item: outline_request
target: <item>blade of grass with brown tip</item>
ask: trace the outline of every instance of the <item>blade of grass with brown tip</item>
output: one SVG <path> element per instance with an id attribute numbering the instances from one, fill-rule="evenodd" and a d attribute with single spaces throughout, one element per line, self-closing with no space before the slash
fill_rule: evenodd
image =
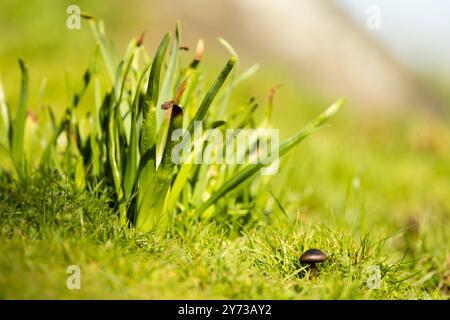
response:
<path id="1" fill-rule="evenodd" d="M 157 105 L 158 106 L 167 101 L 173 96 L 175 89 L 176 84 L 175 82 L 176 78 L 179 55 L 180 34 L 181 30 L 179 21 L 177 21 L 175 31 L 175 35 L 171 51 L 168 62 L 167 67 L 164 78 L 162 82 L 161 90 L 159 94 Z M 163 121 L 165 112 L 161 108 L 157 108 L 157 132 L 159 132 Z"/>
<path id="2" fill-rule="evenodd" d="M 96 78 L 94 84 L 94 99 L 95 113 L 91 116 L 92 126 L 92 130 L 89 136 L 89 145 L 91 150 L 91 154 L 92 172 L 95 177 L 100 177 L 101 167 L 101 158 L 102 156 L 99 141 L 102 141 L 102 135 L 99 117 L 102 103 L 101 98 L 101 90 L 100 83 L 98 78 Z"/>
<path id="3" fill-rule="evenodd" d="M 138 159 L 139 147 L 137 122 L 138 122 L 139 101 L 141 97 L 141 89 L 144 78 L 145 77 L 150 66 L 147 66 L 142 73 L 137 85 L 136 91 L 131 107 L 131 121 L 130 138 L 130 142 L 127 151 L 126 161 L 123 185 L 124 190 L 126 199 L 129 199 L 134 191 L 136 181 L 138 165 Z"/>

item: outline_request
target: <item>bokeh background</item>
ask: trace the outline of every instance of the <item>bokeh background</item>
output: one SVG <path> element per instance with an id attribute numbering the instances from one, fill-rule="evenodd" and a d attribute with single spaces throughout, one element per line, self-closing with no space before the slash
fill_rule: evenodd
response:
<path id="1" fill-rule="evenodd" d="M 259 62 L 265 75 L 274 85 L 279 83 L 297 87 L 320 98 L 331 99 L 338 95 L 348 96 L 350 106 L 365 113 L 372 110 L 409 110 L 416 107 L 435 110 L 445 110 L 447 86 L 450 70 L 450 42 L 450 23 L 447 18 L 450 11 L 450 5 L 440 1 L 366 1 L 338 0 L 334 1 L 284 0 L 282 6 L 275 0 L 255 1 L 222 0 L 211 3 L 201 0 L 174 1 L 97 1 L 32 1 L 22 2 L 3 0 L 0 6 L 0 62 L 0 69 L 8 92 L 14 93 L 18 77 L 17 58 L 22 58 L 30 65 L 32 79 L 37 83 L 46 78 L 49 90 L 45 93 L 50 100 L 63 105 L 67 74 L 75 77 L 89 61 L 95 46 L 86 23 L 78 30 L 66 29 L 66 8 L 71 4 L 78 4 L 82 11 L 91 13 L 105 21 L 108 37 L 113 41 L 119 57 L 131 37 L 146 31 L 146 45 L 151 53 L 163 32 L 173 29 L 176 20 L 182 21 L 184 45 L 194 47 L 196 39 L 203 38 L 206 43 L 207 64 L 215 65 L 229 53 L 216 40 L 220 36 L 229 41 L 241 56 L 242 68 Z M 370 30 L 367 26 L 374 7 L 379 10 L 379 28 Z M 259 94 L 258 89 L 265 86 L 253 86 L 253 94 Z"/>

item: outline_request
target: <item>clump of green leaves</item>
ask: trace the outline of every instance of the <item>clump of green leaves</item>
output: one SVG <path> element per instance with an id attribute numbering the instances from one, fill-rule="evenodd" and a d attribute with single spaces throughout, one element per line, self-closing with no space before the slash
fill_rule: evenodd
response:
<path id="1" fill-rule="evenodd" d="M 63 117 L 57 122 L 50 106 L 41 110 L 38 121 L 27 112 L 28 86 L 28 73 L 24 63 L 20 61 L 22 76 L 20 100 L 13 120 L 0 85 L 0 144 L 8 153 L 13 165 L 11 175 L 20 179 L 26 179 L 35 168 L 59 174 L 70 187 L 82 190 L 94 186 L 105 186 L 113 191 L 113 201 L 119 212 L 122 225 L 134 225 L 138 231 L 153 232 L 163 236 L 167 230 L 171 215 L 181 213 L 200 218 L 210 218 L 225 212 L 247 212 L 254 206 L 258 193 L 262 193 L 267 179 L 256 178 L 256 173 L 265 165 L 263 161 L 247 164 L 197 164 L 187 161 L 177 165 L 170 156 L 176 143 L 170 138 L 175 130 L 183 128 L 193 134 L 195 123 L 201 123 L 206 128 L 220 128 L 224 133 L 227 128 L 270 128 L 272 107 L 271 101 L 262 117 L 257 103 L 252 99 L 241 108 L 231 112 L 228 107 L 233 88 L 256 71 L 257 65 L 242 73 L 237 72 L 238 58 L 233 48 L 226 41 L 220 40 L 232 55 L 212 84 L 206 84 L 198 67 L 203 57 L 203 42 L 199 41 L 194 58 L 186 67 L 180 64 L 180 25 L 176 25 L 174 38 L 168 31 L 161 41 L 152 61 L 148 57 L 140 37 L 131 41 L 122 60 L 115 62 L 105 40 L 103 24 L 91 16 L 85 15 L 97 43 L 97 47 L 92 62 L 83 75 L 81 83 L 72 93 Z M 303 129 L 280 145 L 279 154 L 283 155 L 316 130 L 335 114 L 343 102 L 341 98 Z M 93 87 L 95 98 L 87 115 L 81 121 L 77 117 L 77 109 L 89 87 Z M 27 131 L 26 121 L 35 122 L 34 128 L 38 143 L 39 152 L 28 152 L 24 137 Z M 196 138 L 195 145 L 201 145 L 200 149 L 189 150 L 188 159 L 212 146 L 215 141 L 205 134 Z M 252 142 L 243 152 L 241 156 L 252 155 L 259 160 L 257 144 L 260 138 L 257 134 L 251 137 Z M 110 81 L 106 92 L 101 92 L 99 69 L 102 59 Z M 238 197 L 231 192 L 238 189 L 243 190 Z"/>

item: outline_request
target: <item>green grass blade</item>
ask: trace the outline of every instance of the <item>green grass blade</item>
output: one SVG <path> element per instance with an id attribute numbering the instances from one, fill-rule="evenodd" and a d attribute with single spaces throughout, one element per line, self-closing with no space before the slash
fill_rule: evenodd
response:
<path id="1" fill-rule="evenodd" d="M 172 98 L 175 92 L 176 78 L 179 56 L 180 34 L 180 25 L 177 20 L 175 31 L 175 38 L 172 47 L 167 67 L 158 100 L 157 106 L 161 105 Z M 164 121 L 165 110 L 161 108 L 157 108 L 156 112 L 157 120 L 157 164 L 158 166 L 162 158 L 165 146 L 166 145 L 167 133 L 169 129 L 169 125 L 167 121 Z"/>
<path id="2" fill-rule="evenodd" d="M 123 87 L 120 80 L 121 78 L 124 61 L 120 61 L 115 73 L 114 82 L 114 95 L 116 104 L 118 104 L 121 99 L 121 92 L 123 92 Z"/>
<path id="3" fill-rule="evenodd" d="M 187 127 L 190 122 L 194 116 L 193 110 L 196 103 L 196 97 L 195 93 L 198 87 L 199 81 L 199 72 L 193 69 L 189 74 L 189 81 L 187 87 L 183 96 L 180 102 L 180 106 L 182 106 L 184 115 L 183 123 L 183 127 Z"/>
<path id="4" fill-rule="evenodd" d="M 91 28 L 94 37 L 99 47 L 109 76 L 112 82 L 114 83 L 114 64 L 110 53 L 107 47 L 105 38 L 96 20 L 93 16 L 87 15 L 81 15 L 87 19 Z"/>
<path id="5" fill-rule="evenodd" d="M 122 165 L 122 160 L 125 156 L 125 151 L 127 147 L 128 143 L 125 128 L 124 120 L 122 115 L 123 113 L 122 107 L 127 108 L 127 104 L 122 104 L 126 83 L 131 67 L 133 60 L 133 56 L 131 56 L 128 62 L 124 74 L 120 83 L 120 73 L 116 80 L 118 81 L 115 86 L 119 86 L 120 90 L 117 94 L 118 97 L 114 108 L 116 128 L 117 132 L 116 136 L 117 144 L 117 155 L 118 165 L 122 173 L 123 166 Z"/>
<path id="6" fill-rule="evenodd" d="M 210 165 L 206 164 L 202 164 L 202 165 L 198 167 L 198 171 L 196 176 L 197 176 L 191 199 L 192 204 L 195 206 L 199 206 L 202 202 L 204 200 L 206 191 L 208 186 L 208 174 L 210 166 Z"/>
<path id="7" fill-rule="evenodd" d="M 90 149 L 84 143 L 81 138 L 79 123 L 75 111 L 86 92 L 93 77 L 97 73 L 98 57 L 98 49 L 96 49 L 94 56 L 89 66 L 83 74 L 82 81 L 78 88 L 74 92 L 69 104 L 69 106 L 66 111 L 65 123 L 63 125 L 66 131 L 67 137 L 75 137 L 75 139 L 69 139 L 69 146 L 67 150 L 70 154 L 73 149 L 72 142 L 74 141 L 78 150 L 85 156 L 89 153 Z"/>
<path id="8" fill-rule="evenodd" d="M 156 107 L 158 99 L 160 77 L 162 66 L 170 39 L 170 33 L 167 33 L 162 40 L 154 58 L 150 72 L 147 89 L 141 109 L 143 116 L 141 143 L 140 151 L 146 162 L 148 161 L 152 162 L 153 171 L 156 171 L 155 154 L 149 154 L 150 149 L 155 148 L 156 136 Z M 147 166 L 145 162 L 143 165 Z"/>
<path id="9" fill-rule="evenodd" d="M 170 100 L 170 98 L 174 95 L 176 83 L 175 82 L 176 78 L 175 77 L 178 64 L 179 56 L 180 34 L 180 24 L 177 20 L 175 31 L 175 36 L 166 70 L 161 89 L 157 105 L 160 105 L 166 101 Z M 159 132 L 163 121 L 165 112 L 162 108 L 157 108 L 157 132 Z"/>
<path id="10" fill-rule="evenodd" d="M 116 137 L 117 133 L 115 129 L 114 112 L 114 101 L 115 100 L 111 99 L 109 108 L 108 131 L 108 141 L 107 139 L 108 147 L 108 158 L 116 193 L 116 195 L 119 205 L 121 205 L 123 200 L 123 192 L 121 182 L 121 171 L 118 164 L 117 157 L 117 142 Z M 126 224 L 126 212 L 124 213 L 121 209 L 120 215 L 120 219 L 121 223 Z"/>
<path id="11" fill-rule="evenodd" d="M 94 97 L 95 113 L 91 117 L 90 121 L 91 121 L 92 130 L 89 136 L 89 142 L 91 154 L 92 172 L 95 178 L 96 177 L 99 179 L 102 167 L 101 160 L 102 155 L 100 146 L 99 141 L 102 141 L 102 135 L 100 123 L 100 112 L 102 103 L 101 98 L 101 90 L 100 83 L 98 78 L 96 78 L 94 84 Z"/>
<path id="12" fill-rule="evenodd" d="M 206 114 L 214 99 L 235 65 L 236 63 L 236 57 L 231 57 L 230 59 L 222 70 L 218 77 L 214 83 L 205 96 L 197 112 L 187 128 L 187 133 L 192 133 L 194 128 L 194 123 L 197 121 L 202 121 Z"/>
<path id="13" fill-rule="evenodd" d="M 171 157 L 172 151 L 176 144 L 176 141 L 169 140 L 164 151 L 162 161 L 156 173 L 155 182 L 151 194 L 151 203 L 150 205 L 151 211 L 143 213 L 141 221 L 137 229 L 144 232 L 154 231 L 161 235 L 166 231 L 168 218 L 168 211 L 164 206 L 165 200 L 170 186 L 175 165 Z M 169 127 L 168 134 L 171 135 L 174 130 L 182 128 L 183 120 L 182 109 L 176 105 L 174 105 L 169 112 Z"/>
<path id="14" fill-rule="evenodd" d="M 154 58 L 150 72 L 148 85 L 145 98 L 145 103 L 147 107 L 152 106 L 150 105 L 156 106 L 158 100 L 160 83 L 160 79 L 161 71 L 163 63 L 171 37 L 171 33 L 167 32 L 163 38 L 159 46 Z"/>
<path id="15" fill-rule="evenodd" d="M 86 186 L 86 173 L 83 164 L 83 159 L 81 156 L 76 163 L 74 180 L 75 186 L 78 190 L 84 190 Z"/>
<path id="16" fill-rule="evenodd" d="M 233 83 L 233 87 L 235 87 L 241 83 L 242 82 L 253 76 L 260 68 L 260 65 L 258 64 L 254 64 L 246 70 L 241 74 L 237 76 L 236 77 Z"/>
<path id="17" fill-rule="evenodd" d="M 89 137 L 89 143 L 91 150 L 90 149 L 91 155 L 92 169 L 92 173 L 94 177 L 100 177 L 101 169 L 101 149 L 100 147 L 97 139 L 98 135 L 96 134 L 91 134 Z"/>
<path id="18" fill-rule="evenodd" d="M 115 93 L 115 100 L 113 109 L 109 111 L 108 143 L 109 151 L 109 159 L 118 202 L 119 204 L 120 216 L 120 220 L 122 224 L 126 225 L 127 221 L 127 213 L 124 202 L 123 179 L 122 181 L 123 173 L 124 152 L 126 147 L 126 140 L 120 108 L 125 88 L 126 80 L 132 64 L 133 55 L 128 62 L 124 73 L 122 77 L 123 61 L 119 64 L 116 72 L 114 89 Z"/>
<path id="19" fill-rule="evenodd" d="M 163 38 L 157 50 L 151 67 L 147 89 L 141 108 L 143 119 L 141 132 L 140 155 L 141 153 L 138 194 L 138 202 L 136 224 L 139 228 L 143 221 L 142 217 L 150 211 L 150 196 L 149 192 L 155 182 L 156 164 L 156 105 L 158 100 L 160 76 L 163 62 L 171 37 L 170 32 L 167 32 Z"/>

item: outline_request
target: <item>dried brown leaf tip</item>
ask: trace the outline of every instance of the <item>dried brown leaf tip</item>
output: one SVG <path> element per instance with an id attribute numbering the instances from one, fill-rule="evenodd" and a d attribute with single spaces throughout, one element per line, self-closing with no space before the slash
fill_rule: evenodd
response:
<path id="1" fill-rule="evenodd" d="M 195 69 L 198 65 L 202 59 L 204 50 L 204 42 L 201 38 L 197 43 L 195 55 L 193 60 L 190 65 L 190 68 Z"/>
<path id="2" fill-rule="evenodd" d="M 177 89 L 174 100 L 174 103 L 178 105 L 180 103 L 182 96 L 186 89 L 187 85 L 187 83 L 188 79 L 185 79 L 180 85 Z"/>
<path id="3" fill-rule="evenodd" d="M 27 110 L 27 116 L 33 123 L 37 123 L 38 119 L 38 116 L 31 110 Z"/>
<path id="4" fill-rule="evenodd" d="M 170 109 L 175 105 L 174 101 L 170 100 L 172 101 L 168 101 L 164 102 L 161 106 L 161 109 L 165 110 L 169 110 Z"/>
<path id="5" fill-rule="evenodd" d="M 145 35 L 145 31 L 143 31 L 140 35 L 137 40 L 136 45 L 138 47 L 142 46 L 144 39 Z"/>
<path id="6" fill-rule="evenodd" d="M 279 84 L 277 85 L 272 87 L 269 91 L 268 96 L 268 100 L 270 105 L 274 105 L 273 104 L 274 97 L 278 90 L 281 86 L 281 84 Z"/>
<path id="7" fill-rule="evenodd" d="M 83 11 L 80 15 L 80 17 L 81 17 L 88 20 L 95 20 L 95 17 L 92 15 L 87 13 L 83 13 Z"/>
<path id="8" fill-rule="evenodd" d="M 167 101 L 161 105 L 162 110 L 167 110 L 172 109 L 171 111 L 173 116 L 177 116 L 182 115 L 182 109 L 179 105 L 182 96 L 186 89 L 187 85 L 187 80 L 189 79 L 185 79 L 179 86 L 177 89 L 174 100 Z"/>

